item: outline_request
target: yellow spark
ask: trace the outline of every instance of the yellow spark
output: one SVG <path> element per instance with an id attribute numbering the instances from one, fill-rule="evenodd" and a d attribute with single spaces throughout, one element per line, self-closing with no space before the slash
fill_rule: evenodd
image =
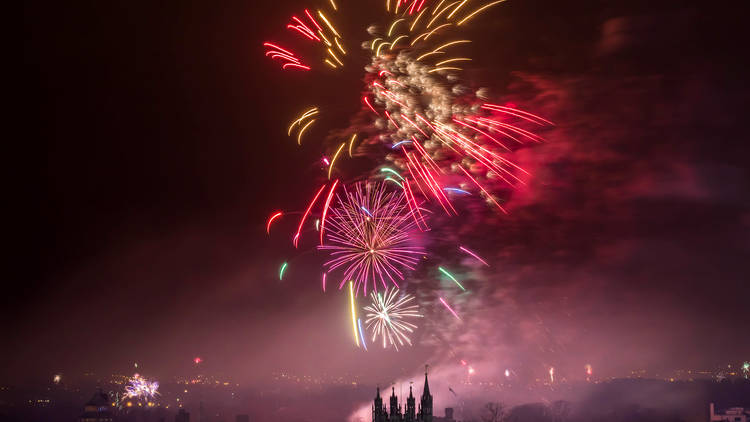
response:
<path id="1" fill-rule="evenodd" d="M 334 63 L 327 59 L 326 59 L 323 61 L 331 66 L 331 67 L 336 68 L 338 67 L 334 64 Z"/>
<path id="2" fill-rule="evenodd" d="M 388 31 L 387 36 L 390 37 L 395 26 L 398 22 L 406 20 L 403 18 L 399 18 L 392 23 Z"/>
<path id="3" fill-rule="evenodd" d="M 455 67 L 439 67 L 441 68 L 436 68 L 429 71 L 427 72 L 430 73 L 431 73 L 443 70 L 462 70 L 461 68 Z"/>
<path id="4" fill-rule="evenodd" d="M 328 39 L 324 36 L 323 32 L 319 30 L 318 33 L 323 39 L 324 41 L 329 47 L 332 46 L 332 45 Z"/>
<path id="5" fill-rule="evenodd" d="M 450 19 L 467 1 L 468 0 L 463 0 L 463 2 L 456 7 L 446 18 L 446 20 Z"/>
<path id="6" fill-rule="evenodd" d="M 331 30 L 337 37 L 341 38 L 340 34 L 337 32 L 333 26 L 328 20 L 322 12 L 318 10 L 318 13 L 319 15 L 324 21 Z"/>
<path id="7" fill-rule="evenodd" d="M 439 26 L 435 28 L 426 35 L 424 39 L 426 41 L 429 37 L 431 35 L 436 31 L 442 28 L 443 27 L 452 25 L 452 23 L 446 23 L 444 24 Z"/>
<path id="8" fill-rule="evenodd" d="M 386 0 L 386 11 L 388 11 L 389 13 L 390 9 L 390 0 Z"/>
<path id="9" fill-rule="evenodd" d="M 414 46 L 420 39 L 428 34 L 428 32 L 426 32 L 416 37 L 410 44 L 410 46 Z"/>
<path id="10" fill-rule="evenodd" d="M 422 10 L 417 16 L 410 27 L 409 31 L 412 32 L 415 26 L 421 17 L 423 13 L 428 9 L 426 8 Z"/>
<path id="11" fill-rule="evenodd" d="M 291 134 L 291 131 L 295 125 L 296 125 L 302 122 L 306 118 L 318 113 L 318 111 L 317 107 L 314 107 L 309 110 L 305 111 L 298 119 L 291 123 L 291 124 L 288 130 L 288 136 L 292 135 Z"/>
<path id="12" fill-rule="evenodd" d="M 380 40 L 382 40 L 382 38 L 377 38 L 373 40 L 371 44 L 371 50 L 373 50 L 376 48 L 374 47 L 376 42 Z"/>
<path id="13" fill-rule="evenodd" d="M 344 54 L 346 54 L 346 52 L 341 45 L 338 40 L 340 39 L 336 38 L 334 40 L 339 50 Z"/>
<path id="14" fill-rule="evenodd" d="M 348 151 L 349 149 L 349 153 L 350 159 L 352 156 L 352 149 L 353 143 L 355 140 L 357 135 L 355 132 L 349 142 L 349 146 Z"/>
<path id="15" fill-rule="evenodd" d="M 457 44 L 464 43 L 469 43 L 472 41 L 468 40 L 456 40 L 458 41 L 453 41 L 445 44 L 439 47 L 432 51 L 439 51 L 446 47 Z"/>
<path id="16" fill-rule="evenodd" d="M 343 64 L 333 52 L 330 48 L 326 50 L 329 52 L 328 53 L 333 57 L 336 62 L 338 62 L 342 67 L 343 65 Z"/>
<path id="17" fill-rule="evenodd" d="M 301 145 L 301 138 L 304 132 L 310 125 L 316 121 L 316 119 L 314 119 L 312 120 L 302 127 L 298 134 L 297 141 L 298 141 L 298 145 Z"/>
<path id="18" fill-rule="evenodd" d="M 494 5 L 504 2 L 506 0 L 497 0 L 482 7 L 478 9 L 462 19 L 462 20 L 457 23 L 457 26 L 459 26 L 478 13 Z"/>
<path id="19" fill-rule="evenodd" d="M 442 4 L 443 4 L 445 0 L 441 0 L 437 5 L 433 11 L 431 15 L 434 15 L 438 10 Z"/>
<path id="20" fill-rule="evenodd" d="M 328 177 L 329 181 L 330 179 L 331 173 L 334 166 L 334 164 L 338 156 L 342 149 L 346 144 L 346 142 L 343 142 L 338 149 L 334 155 L 329 166 Z"/>
<path id="21" fill-rule="evenodd" d="M 437 54 L 445 54 L 445 52 L 439 51 L 431 51 L 433 52 L 429 52 L 422 55 L 417 58 L 417 61 L 419 61 L 424 58 L 430 55 Z"/>
<path id="22" fill-rule="evenodd" d="M 394 12 L 394 14 L 398 14 L 398 10 L 401 2 L 400 0 L 397 0 L 396 5 Z"/>
<path id="23" fill-rule="evenodd" d="M 402 35 L 398 37 L 390 44 L 389 50 L 392 50 L 395 45 L 400 39 L 408 37 L 407 35 Z"/>
<path id="24" fill-rule="evenodd" d="M 454 58 L 446 60 L 436 63 L 436 66 L 440 66 L 446 63 L 458 61 L 470 61 L 473 59 L 467 58 Z"/>
<path id="25" fill-rule="evenodd" d="M 376 50 L 376 57 L 380 56 L 379 55 L 380 49 L 385 45 L 390 43 L 384 42 L 380 44 Z"/>
<path id="26" fill-rule="evenodd" d="M 352 321 L 356 345 L 359 347 L 359 338 L 357 330 L 356 317 L 354 301 L 353 287 L 353 283 L 351 280 L 349 283 L 350 302 Z"/>
<path id="27" fill-rule="evenodd" d="M 460 0 L 458 0 L 448 5 L 438 12 L 431 20 L 426 27 L 428 29 L 440 16 L 452 6 L 460 2 Z"/>
<path id="28" fill-rule="evenodd" d="M 334 1 L 335 0 L 330 0 L 330 2 L 334 10 L 337 11 L 337 7 Z"/>

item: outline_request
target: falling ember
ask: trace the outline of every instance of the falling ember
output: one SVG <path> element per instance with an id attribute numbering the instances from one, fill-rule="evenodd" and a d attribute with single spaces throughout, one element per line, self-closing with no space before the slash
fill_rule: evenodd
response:
<path id="1" fill-rule="evenodd" d="M 61 381 L 61 375 L 59 374 L 55 374 L 53 378 L 53 382 L 56 384 L 59 384 Z"/>
<path id="2" fill-rule="evenodd" d="M 590 364 L 586 364 L 585 367 L 586 374 L 587 376 L 591 376 L 593 372 L 592 370 L 592 366 Z"/>
<path id="3" fill-rule="evenodd" d="M 550 367 L 549 372 L 550 379 L 550 383 L 554 383 L 554 367 Z"/>
<path id="4" fill-rule="evenodd" d="M 441 296 L 439 299 L 440 301 L 448 310 L 456 319 L 461 320 L 461 319 L 457 314 L 446 302 Z"/>
<path id="5" fill-rule="evenodd" d="M 193 360 L 194 364 L 198 365 L 199 364 L 203 362 L 202 358 L 200 357 L 195 357 Z"/>
<path id="6" fill-rule="evenodd" d="M 505 377 L 510 377 L 510 373 L 509 369 L 506 369 L 504 375 L 505 373 Z"/>

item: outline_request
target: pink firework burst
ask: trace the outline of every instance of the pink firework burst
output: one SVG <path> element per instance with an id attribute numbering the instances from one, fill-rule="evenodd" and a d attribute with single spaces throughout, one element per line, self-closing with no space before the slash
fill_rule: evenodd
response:
<path id="1" fill-rule="evenodd" d="M 326 242 L 318 249 L 329 251 L 331 259 L 325 263 L 328 273 L 337 270 L 343 271 L 339 288 L 343 286 L 346 281 L 353 280 L 358 294 L 361 290 L 366 296 L 368 289 L 369 282 L 376 291 L 379 283 L 385 288 L 391 283 L 398 288 L 398 280 L 404 280 L 404 270 L 413 270 L 419 261 L 419 257 L 425 253 L 423 248 L 415 244 L 417 221 L 413 215 L 405 193 L 401 191 L 388 191 L 384 183 L 370 183 L 357 183 L 351 188 L 344 187 L 344 195 L 337 195 L 336 205 L 330 208 L 327 220 Z"/>

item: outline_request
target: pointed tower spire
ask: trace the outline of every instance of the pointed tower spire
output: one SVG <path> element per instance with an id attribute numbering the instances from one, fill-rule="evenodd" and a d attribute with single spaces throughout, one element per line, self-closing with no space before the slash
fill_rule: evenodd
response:
<path id="1" fill-rule="evenodd" d="M 425 365 L 425 379 L 424 386 L 423 397 L 429 396 L 430 394 L 428 380 L 428 369 L 429 365 Z"/>

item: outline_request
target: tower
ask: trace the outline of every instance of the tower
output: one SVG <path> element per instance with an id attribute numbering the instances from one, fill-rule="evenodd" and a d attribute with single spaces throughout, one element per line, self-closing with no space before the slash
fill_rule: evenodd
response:
<path id="1" fill-rule="evenodd" d="M 390 398 L 390 403 L 389 422 L 400 422 L 401 418 L 401 410 L 398 405 L 398 399 L 395 395 L 395 387 L 392 387 L 392 395 Z"/>
<path id="2" fill-rule="evenodd" d="M 412 393 L 412 387 L 410 384 L 409 396 L 407 400 L 406 408 L 404 416 L 404 422 L 416 422 L 416 416 L 415 399 Z"/>
<path id="3" fill-rule="evenodd" d="M 379 387 L 377 389 L 376 396 L 374 400 L 373 411 L 373 419 L 372 417 L 373 422 L 387 422 L 387 415 L 380 396 Z"/>
<path id="4" fill-rule="evenodd" d="M 423 393 L 420 400 L 420 407 L 418 420 L 421 422 L 432 422 L 433 410 L 433 398 L 430 393 L 427 374 L 428 376 L 427 370 L 428 366 L 426 364 L 425 369 L 425 381 L 424 386 Z"/>

